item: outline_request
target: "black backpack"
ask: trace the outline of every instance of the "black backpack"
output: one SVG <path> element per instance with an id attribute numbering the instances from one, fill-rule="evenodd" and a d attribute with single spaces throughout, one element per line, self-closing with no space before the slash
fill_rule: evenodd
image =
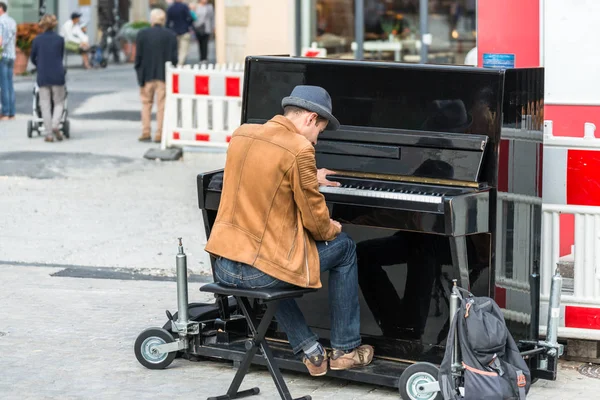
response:
<path id="1" fill-rule="evenodd" d="M 445 353 L 438 377 L 442 395 L 445 400 L 524 400 L 531 384 L 531 374 L 512 336 L 508 330 L 501 310 L 494 300 L 488 297 L 474 297 L 469 293 L 470 297 L 462 298 L 457 287 L 453 291 L 461 296 L 461 304 L 452 322 L 447 340 Z M 456 339 L 459 344 L 459 361 L 464 369 L 459 377 L 452 375 L 452 355 Z M 463 393 L 457 388 L 464 387 Z"/>

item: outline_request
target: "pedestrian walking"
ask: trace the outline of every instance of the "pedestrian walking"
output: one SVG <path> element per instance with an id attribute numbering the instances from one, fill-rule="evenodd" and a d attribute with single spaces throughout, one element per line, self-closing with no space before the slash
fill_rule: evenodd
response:
<path id="1" fill-rule="evenodd" d="M 7 10 L 8 8 L 6 3 L 0 1 L 0 45 L 2 52 L 0 62 L 0 86 L 2 102 L 2 120 L 15 119 L 15 95 L 13 82 L 14 64 L 16 56 L 16 39 L 17 25 L 15 20 L 8 15 Z"/>
<path id="2" fill-rule="evenodd" d="M 208 57 L 208 43 L 211 36 L 214 32 L 214 6 L 207 1 L 209 0 L 199 0 L 199 1 L 195 8 L 196 19 L 193 24 L 199 47 L 200 62 L 206 61 Z"/>
<path id="3" fill-rule="evenodd" d="M 63 138 L 59 128 L 64 108 L 66 91 L 65 86 L 64 52 L 65 46 L 65 40 L 54 31 L 58 23 L 55 15 L 44 15 L 39 24 L 43 32 L 32 41 L 31 60 L 37 69 L 37 84 L 39 88 L 39 100 L 46 136 L 45 141 L 53 142 L 55 137 L 60 142 Z"/>
<path id="4" fill-rule="evenodd" d="M 161 8 L 156 8 L 151 11 L 150 16 L 151 27 L 144 29 L 138 33 L 136 41 L 136 51 L 135 64 L 142 103 L 142 134 L 139 141 L 151 141 L 151 115 L 154 98 L 156 94 L 157 110 L 157 128 L 154 141 L 161 142 L 162 134 L 166 90 L 165 85 L 165 65 L 167 61 L 175 64 L 178 58 L 177 45 L 177 39 L 174 33 L 164 27 L 166 18 L 165 12 Z"/>
<path id="5" fill-rule="evenodd" d="M 167 14 L 167 27 L 175 33 L 177 38 L 177 48 L 178 56 L 177 65 L 184 65 L 188 53 L 191 35 L 189 31 L 192 26 L 193 19 L 188 5 L 181 0 L 174 0 L 173 4 L 168 7 Z"/>

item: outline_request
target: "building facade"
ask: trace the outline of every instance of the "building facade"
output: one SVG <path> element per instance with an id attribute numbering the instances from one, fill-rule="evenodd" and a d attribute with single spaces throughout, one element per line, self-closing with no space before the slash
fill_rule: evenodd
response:
<path id="1" fill-rule="evenodd" d="M 9 14 L 15 19 L 17 23 L 32 22 L 38 22 L 41 13 L 47 13 L 56 15 L 60 25 L 64 24 L 69 18 L 73 11 L 78 11 L 82 13 L 82 22 L 87 28 L 87 32 L 93 44 L 97 35 L 98 21 L 98 8 L 99 0 L 7 0 Z M 150 0 L 113 0 L 118 1 L 118 5 L 120 17 L 122 21 L 139 20 L 148 20 L 149 4 Z"/>
<path id="2" fill-rule="evenodd" d="M 269 54 L 300 54 L 302 48 L 310 47 L 314 42 L 318 47 L 327 49 L 327 58 L 354 58 L 353 43 L 355 39 L 355 2 L 351 0 L 215 0 L 217 24 L 216 36 L 217 46 L 217 58 L 219 62 L 242 62 L 246 55 Z M 383 59 L 407 62 L 419 62 L 421 39 L 419 0 L 364 0 L 365 59 Z M 463 64 L 468 51 L 476 46 L 476 0 L 429 0 L 428 15 L 428 31 L 432 38 L 429 48 L 429 61 L 444 64 Z"/>

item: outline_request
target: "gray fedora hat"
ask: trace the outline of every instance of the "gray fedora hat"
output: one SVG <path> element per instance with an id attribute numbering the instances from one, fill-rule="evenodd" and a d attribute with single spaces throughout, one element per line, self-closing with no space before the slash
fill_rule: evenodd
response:
<path id="1" fill-rule="evenodd" d="M 316 113 L 320 116 L 328 120 L 327 130 L 337 130 L 340 126 L 339 122 L 332 114 L 332 104 L 330 94 L 323 88 L 318 86 L 302 85 L 297 85 L 289 96 L 282 99 L 282 107 L 293 106 L 301 108 Z"/>

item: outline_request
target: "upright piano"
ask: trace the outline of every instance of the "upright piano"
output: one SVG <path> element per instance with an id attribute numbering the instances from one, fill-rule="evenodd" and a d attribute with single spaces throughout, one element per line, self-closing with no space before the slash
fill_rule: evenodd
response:
<path id="1" fill-rule="evenodd" d="M 322 85 L 332 96 L 333 112 L 342 125 L 339 130 L 322 132 L 316 146 L 317 167 L 337 172 L 328 179 L 340 182 L 340 187 L 320 187 L 332 216 L 357 243 L 361 310 L 361 332 L 364 342 L 374 345 L 377 358 L 389 360 L 440 362 L 443 356 L 449 317 L 449 295 L 453 280 L 476 295 L 493 297 L 503 310 L 514 339 L 537 340 L 539 327 L 539 264 L 540 260 L 543 102 L 543 68 L 498 70 L 453 66 L 415 65 L 395 63 L 265 56 L 248 58 L 245 66 L 242 123 L 263 123 L 282 111 L 280 102 L 297 84 Z M 327 293 L 328 277 L 325 273 L 321 278 L 324 288 L 298 301 L 309 325 L 326 343 L 330 330 Z M 208 236 L 219 205 L 222 171 L 200 175 L 198 182 L 199 204 L 203 211 Z M 273 331 L 271 338 L 285 340 L 284 332 Z"/>

